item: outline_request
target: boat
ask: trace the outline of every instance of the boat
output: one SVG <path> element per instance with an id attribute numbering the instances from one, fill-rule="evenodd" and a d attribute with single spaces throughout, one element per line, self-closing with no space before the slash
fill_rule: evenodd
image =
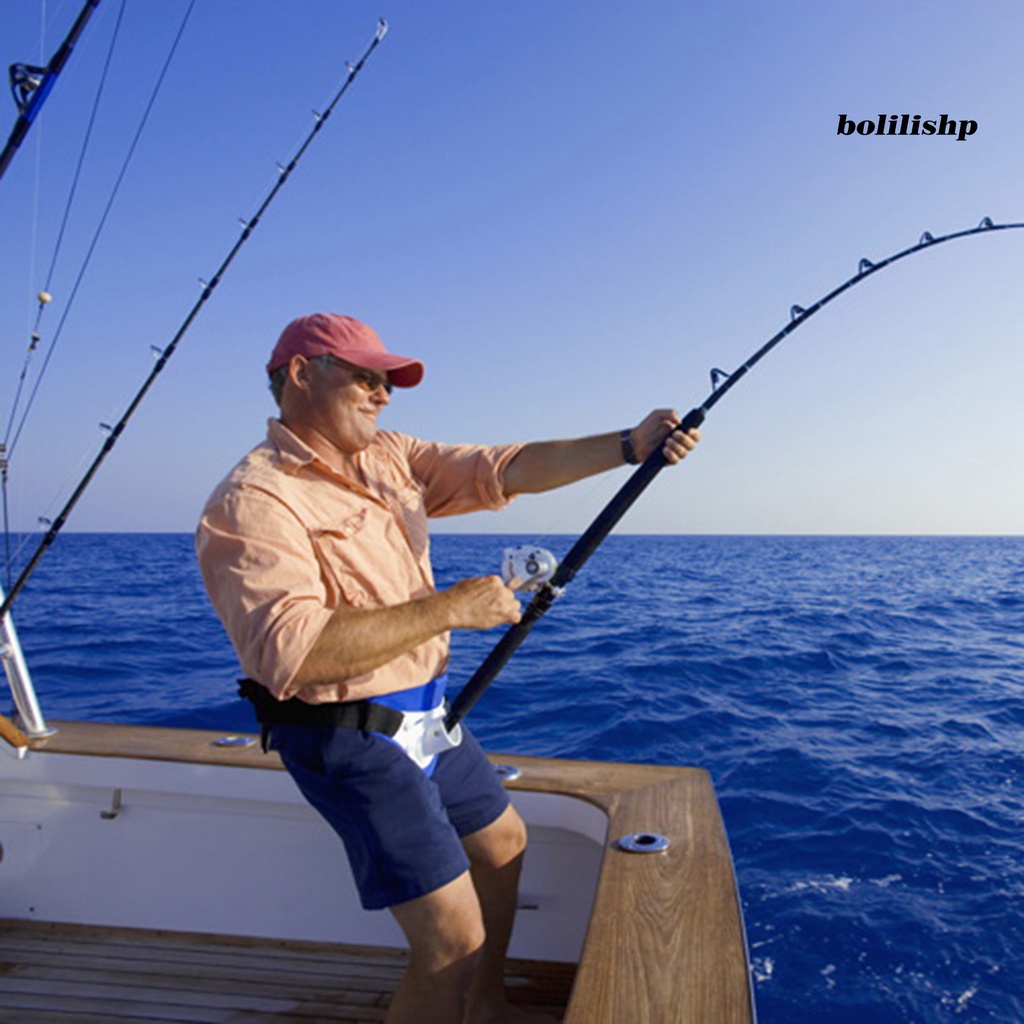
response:
<path id="1" fill-rule="evenodd" d="M 10 716 L 0 715 L 0 1021 L 381 1021 L 404 966 L 403 936 L 390 914 L 362 910 L 337 837 L 305 802 L 274 753 L 263 753 L 256 735 L 85 721 L 47 721 L 39 704 L 10 613 L 0 618 L 0 654 L 14 705 Z M 710 777 L 698 767 L 574 761 L 507 754 L 491 756 L 530 832 L 507 981 L 512 1004 L 574 1024 L 750 1024 L 755 1015 L 742 914 L 727 837 Z"/>
<path id="2" fill-rule="evenodd" d="M 403 967 L 402 936 L 390 915 L 361 909 L 336 836 L 304 802 L 274 753 L 263 754 L 255 737 L 198 730 L 88 722 L 46 722 L 39 714 L 8 617 L 3 658 L 19 710 L 18 721 L 0 716 L 0 1020 L 151 1021 L 380 1021 Z M 576 761 L 500 754 L 492 757 L 530 831 L 508 977 L 510 1001 L 572 1024 L 747 1024 L 755 1016 L 742 916 L 728 843 L 710 778 L 701 768 Z"/>

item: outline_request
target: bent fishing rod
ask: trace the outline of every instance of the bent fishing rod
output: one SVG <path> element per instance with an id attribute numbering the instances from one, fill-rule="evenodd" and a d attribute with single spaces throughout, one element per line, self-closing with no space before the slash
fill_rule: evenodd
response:
<path id="1" fill-rule="evenodd" d="M 13 602 L 20 593 L 45 553 L 53 543 L 72 511 L 122 434 L 129 421 L 160 374 L 241 249 L 257 227 L 262 217 L 283 187 L 311 144 L 387 32 L 387 23 L 381 18 L 371 42 L 357 62 L 348 65 L 348 75 L 323 112 L 314 112 L 314 124 L 287 165 L 278 165 L 279 175 L 268 195 L 250 219 L 241 221 L 243 230 L 211 279 L 201 281 L 202 293 L 168 344 L 161 350 L 153 368 L 116 424 L 109 426 L 107 439 L 61 510 L 52 522 L 23 570 L 0 605 L 0 623 L 4 620 Z"/>
<path id="2" fill-rule="evenodd" d="M 59 75 L 100 0 L 87 0 L 67 36 L 44 68 L 22 63 L 12 64 L 9 69 L 10 84 L 19 115 L 0 156 L 0 179 L 2 177 L 43 106 Z"/>
<path id="3" fill-rule="evenodd" d="M 667 463 L 660 445 L 635 471 L 584 532 L 551 575 L 541 582 L 518 622 L 510 626 L 454 700 L 444 723 L 448 731 L 454 729 L 480 698 L 531 631 L 603 541 Z M 758 349 L 738 368 L 729 374 L 715 367 L 711 372 L 711 391 L 703 403 L 687 412 L 678 429 L 685 431 L 700 426 L 712 408 L 720 402 L 758 362 L 814 315 L 844 292 L 901 259 L 945 242 L 974 235 L 1024 227 L 1024 222 L 996 224 L 986 216 L 976 227 L 939 236 L 924 231 L 916 244 L 877 262 L 861 258 L 855 274 L 808 307 L 791 306 L 789 322 Z"/>

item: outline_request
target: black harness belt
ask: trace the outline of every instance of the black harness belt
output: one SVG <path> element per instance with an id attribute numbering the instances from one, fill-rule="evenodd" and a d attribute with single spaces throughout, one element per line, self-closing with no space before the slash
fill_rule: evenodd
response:
<path id="1" fill-rule="evenodd" d="M 262 729 L 262 745 L 266 752 L 270 729 L 277 725 L 290 724 L 350 728 L 375 732 L 392 737 L 399 731 L 404 718 L 402 712 L 368 700 L 311 704 L 294 697 L 283 701 L 278 700 L 262 685 L 251 679 L 241 679 L 239 683 L 239 695 L 249 700 L 253 705 Z"/>

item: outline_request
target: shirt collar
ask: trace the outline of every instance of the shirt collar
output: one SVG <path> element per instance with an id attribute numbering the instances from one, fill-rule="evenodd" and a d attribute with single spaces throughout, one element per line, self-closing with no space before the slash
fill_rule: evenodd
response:
<path id="1" fill-rule="evenodd" d="M 267 425 L 267 440 L 273 448 L 282 467 L 290 472 L 294 472 L 312 463 L 321 461 L 314 451 L 286 427 L 279 419 L 269 418 Z"/>
<path id="2" fill-rule="evenodd" d="M 267 439 L 274 451 L 278 462 L 283 471 L 295 476 L 304 469 L 313 467 L 341 482 L 346 486 L 368 494 L 371 493 L 359 479 L 360 471 L 356 466 L 364 460 L 366 453 L 362 452 L 353 457 L 355 472 L 348 474 L 331 466 L 314 450 L 288 428 L 278 418 L 270 418 L 268 422 Z"/>

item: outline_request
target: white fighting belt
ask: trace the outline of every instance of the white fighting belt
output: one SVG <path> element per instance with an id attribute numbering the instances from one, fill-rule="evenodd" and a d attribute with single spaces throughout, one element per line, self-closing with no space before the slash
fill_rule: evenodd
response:
<path id="1" fill-rule="evenodd" d="M 444 722 L 447 712 L 447 705 L 443 704 L 438 707 L 425 712 L 404 712 L 402 725 L 390 739 L 397 743 L 421 769 L 426 769 L 436 755 L 459 746 L 462 736 L 461 725 L 457 724 L 450 733 L 445 727 Z"/>

